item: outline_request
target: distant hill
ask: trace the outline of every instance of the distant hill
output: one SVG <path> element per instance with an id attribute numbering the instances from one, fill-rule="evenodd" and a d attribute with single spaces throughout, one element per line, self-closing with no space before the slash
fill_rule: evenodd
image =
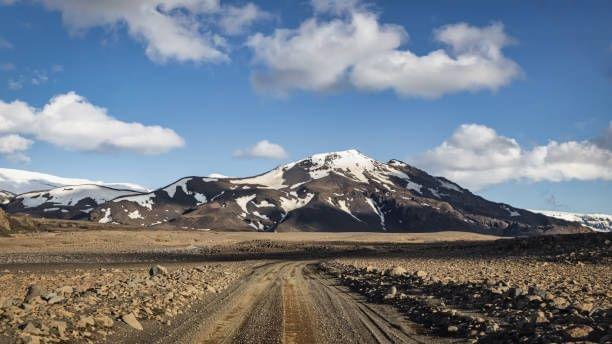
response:
<path id="1" fill-rule="evenodd" d="M 547 216 L 562 219 L 567 221 L 580 223 L 584 226 L 591 228 L 596 231 L 603 232 L 612 232 L 612 215 L 602 214 L 577 213 L 556 211 L 538 210 L 530 210 L 534 212 L 543 214 Z"/>
<path id="2" fill-rule="evenodd" d="M 86 179 L 60 177 L 52 175 L 24 170 L 14 169 L 0 168 L 0 190 L 4 190 L 16 194 L 33 191 L 45 190 L 62 186 L 88 184 L 101 185 L 115 188 L 146 192 L 150 190 L 136 184 L 126 183 L 107 183 L 99 181 L 95 181 Z"/>

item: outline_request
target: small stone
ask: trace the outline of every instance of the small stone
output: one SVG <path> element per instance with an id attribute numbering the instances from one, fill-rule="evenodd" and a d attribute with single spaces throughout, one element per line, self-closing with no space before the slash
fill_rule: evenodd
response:
<path id="1" fill-rule="evenodd" d="M 95 322 L 101 326 L 109 328 L 112 327 L 114 322 L 113 321 L 109 316 L 103 315 L 99 315 L 95 317 Z"/>
<path id="2" fill-rule="evenodd" d="M 159 275 L 167 275 L 168 273 L 167 268 L 164 267 L 160 265 L 153 265 L 149 270 L 149 275 L 153 277 Z"/>
<path id="3" fill-rule="evenodd" d="M 40 337 L 33 335 L 24 335 L 26 336 L 22 336 L 22 342 L 25 344 L 39 344 L 40 342 Z"/>
<path id="4" fill-rule="evenodd" d="M 389 291 L 385 296 L 384 299 L 392 299 L 396 297 L 397 293 L 397 288 L 394 286 L 392 286 Z"/>
<path id="5" fill-rule="evenodd" d="M 517 298 L 525 294 L 524 290 L 521 288 L 517 287 L 515 288 L 511 288 L 510 291 L 510 296 L 514 298 Z"/>
<path id="6" fill-rule="evenodd" d="M 407 271 L 403 267 L 397 266 L 395 266 L 389 270 L 388 271 L 388 275 L 391 276 L 396 277 L 404 275 Z"/>
<path id="7" fill-rule="evenodd" d="M 55 297 L 57 297 L 57 294 L 53 292 L 49 292 L 49 293 L 44 294 L 42 297 L 43 300 L 47 301 Z"/>
<path id="8" fill-rule="evenodd" d="M 566 334 L 572 339 L 582 339 L 588 337 L 589 335 L 593 330 L 594 329 L 589 326 L 585 325 L 575 325 L 577 326 L 573 326 L 566 330 Z"/>
<path id="9" fill-rule="evenodd" d="M 547 323 L 549 322 L 544 312 L 540 311 L 536 313 L 533 318 L 533 322 L 536 324 L 540 324 Z"/>
<path id="10" fill-rule="evenodd" d="M 498 331 L 499 329 L 499 325 L 497 323 L 493 322 L 489 324 L 486 327 L 485 331 L 488 333 L 494 333 Z"/>
<path id="11" fill-rule="evenodd" d="M 31 284 L 27 289 L 25 298 L 24 299 L 25 302 L 28 302 L 34 298 L 37 297 L 41 296 L 44 292 L 42 288 L 38 285 L 34 284 Z"/>
<path id="12" fill-rule="evenodd" d="M 415 275 L 420 278 L 423 278 L 427 276 L 428 274 L 427 272 L 420 270 L 419 270 L 415 272 Z"/>
<path id="13" fill-rule="evenodd" d="M 66 299 L 62 296 L 57 296 L 57 295 L 51 298 L 46 302 L 49 304 L 53 304 L 61 302 L 65 300 Z"/>
<path id="14" fill-rule="evenodd" d="M 64 337 L 67 326 L 66 322 L 60 321 L 52 321 L 50 324 L 50 328 L 54 328 L 58 330 L 57 331 L 60 337 Z"/>
<path id="15" fill-rule="evenodd" d="M 139 321 L 138 321 L 133 313 L 127 313 L 129 314 L 124 314 L 121 318 L 126 324 L 135 329 L 141 331 L 143 330 L 143 328 Z"/>
<path id="16" fill-rule="evenodd" d="M 377 271 L 377 268 L 372 266 L 367 266 L 366 268 L 366 272 L 369 273 L 373 273 Z"/>
<path id="17" fill-rule="evenodd" d="M 42 333 L 41 332 L 32 322 L 28 322 L 25 326 L 23 326 L 22 330 L 25 334 L 26 333 L 37 335 Z"/>
<path id="18" fill-rule="evenodd" d="M 94 321 L 93 317 L 89 316 L 83 316 L 77 321 L 76 326 L 78 328 L 85 328 L 89 325 L 91 326 L 95 325 L 95 321 Z"/>
<path id="19" fill-rule="evenodd" d="M 448 333 L 453 334 L 458 332 L 459 330 L 457 326 L 451 326 L 453 325 L 449 326 L 448 325 L 447 331 Z"/>
<path id="20" fill-rule="evenodd" d="M 64 286 L 62 287 L 57 289 L 57 293 L 59 294 L 68 295 L 72 294 L 74 290 L 71 286 Z"/>
<path id="21" fill-rule="evenodd" d="M 588 303 L 584 302 L 586 303 L 575 303 L 573 306 L 574 308 L 580 312 L 584 313 L 588 313 L 592 310 L 594 306 L 593 303 Z"/>
<path id="22" fill-rule="evenodd" d="M 562 310 L 566 309 L 569 305 L 568 301 L 565 298 L 561 297 L 555 297 L 552 301 L 553 305 L 558 309 Z"/>

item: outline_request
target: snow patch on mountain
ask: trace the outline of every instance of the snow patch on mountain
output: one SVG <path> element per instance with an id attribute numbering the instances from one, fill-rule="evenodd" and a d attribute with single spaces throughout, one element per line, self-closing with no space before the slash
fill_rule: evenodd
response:
<path id="1" fill-rule="evenodd" d="M 114 202 L 118 202 L 123 201 L 134 202 L 141 206 L 150 210 L 152 210 L 153 205 L 155 204 L 153 199 L 156 195 L 152 192 L 150 193 L 132 196 L 122 197 L 117 198 L 112 201 Z"/>
<path id="2" fill-rule="evenodd" d="M 381 210 L 374 201 L 370 198 L 366 198 L 366 201 L 374 211 L 379 217 L 380 219 L 380 223 L 383 230 L 386 230 L 385 219 L 384 213 Z"/>
<path id="3" fill-rule="evenodd" d="M 71 185 L 81 185 L 85 184 L 105 186 L 120 189 L 125 189 L 143 192 L 148 192 L 149 190 L 139 185 L 130 183 L 107 183 L 103 182 L 77 178 L 66 178 L 42 173 L 16 169 L 0 168 L 0 189 L 9 191 L 17 194 Z"/>
<path id="4" fill-rule="evenodd" d="M 254 193 L 253 195 L 249 195 L 240 197 L 237 197 L 235 200 L 239 207 L 246 213 L 248 213 L 247 206 L 247 204 L 251 201 L 256 198 L 256 195 Z"/>
<path id="5" fill-rule="evenodd" d="M 311 193 L 308 193 L 304 198 L 300 198 L 298 197 L 294 198 L 290 198 L 280 197 L 279 199 L 281 203 L 281 208 L 286 212 L 284 213 L 288 213 L 293 210 L 298 209 L 305 206 L 306 205 L 314 198 L 315 194 Z"/>
<path id="6" fill-rule="evenodd" d="M 80 201 L 88 198 L 93 200 L 96 204 L 100 204 L 118 197 L 136 193 L 130 190 L 120 190 L 97 185 L 76 185 L 71 186 L 56 188 L 44 191 L 24 193 L 15 197 L 16 200 L 20 200 L 25 208 L 34 208 L 47 203 L 50 205 L 73 206 Z"/>
<path id="7" fill-rule="evenodd" d="M 557 211 L 539 210 L 529 210 L 532 212 L 539 213 L 547 216 L 561 219 L 567 221 L 573 222 L 577 222 L 596 231 L 601 232 L 612 232 L 612 215 L 605 214 L 589 213 L 578 213 Z"/>

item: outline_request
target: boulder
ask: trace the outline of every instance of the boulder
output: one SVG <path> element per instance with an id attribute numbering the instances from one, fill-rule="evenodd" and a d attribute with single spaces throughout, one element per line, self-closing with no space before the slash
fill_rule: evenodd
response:
<path id="1" fill-rule="evenodd" d="M 152 277 L 160 275 L 167 275 L 168 273 L 168 269 L 160 265 L 153 265 L 149 270 L 149 275 Z"/>

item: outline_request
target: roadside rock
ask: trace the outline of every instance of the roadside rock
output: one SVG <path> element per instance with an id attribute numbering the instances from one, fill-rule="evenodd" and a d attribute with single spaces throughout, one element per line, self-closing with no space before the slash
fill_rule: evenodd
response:
<path id="1" fill-rule="evenodd" d="M 391 276 L 395 277 L 404 275 L 407 271 L 407 270 L 400 266 L 395 266 L 386 272 L 390 276 Z"/>
<path id="2" fill-rule="evenodd" d="M 126 324 L 135 329 L 140 331 L 144 330 L 140 322 L 138 321 L 133 313 L 128 313 L 130 314 L 126 314 L 122 315 L 121 320 L 125 322 Z"/>
<path id="3" fill-rule="evenodd" d="M 594 329 L 589 326 L 585 325 L 576 325 L 566 330 L 566 333 L 568 337 L 575 340 L 579 339 L 583 339 L 589 336 L 589 335 L 593 330 Z"/>
<path id="4" fill-rule="evenodd" d="M 167 275 L 168 273 L 168 269 L 160 265 L 153 265 L 149 270 L 149 275 L 152 277 L 159 275 Z"/>
<path id="5" fill-rule="evenodd" d="M 40 286 L 35 284 L 32 284 L 27 288 L 26 295 L 23 301 L 28 302 L 32 300 L 32 299 L 36 297 L 40 297 L 44 292 L 44 291 Z"/>

